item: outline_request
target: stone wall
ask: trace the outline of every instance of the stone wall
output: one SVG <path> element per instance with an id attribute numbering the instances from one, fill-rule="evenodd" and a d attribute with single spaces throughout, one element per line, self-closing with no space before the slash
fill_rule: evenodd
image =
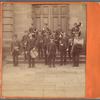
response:
<path id="1" fill-rule="evenodd" d="M 29 29 L 31 26 L 32 20 L 31 16 L 32 18 L 32 11 L 34 11 L 34 9 L 32 9 L 32 5 L 30 4 L 3 4 L 3 22 L 2 20 L 3 24 L 3 47 L 7 47 L 10 48 L 10 44 L 12 37 L 13 34 L 18 34 L 18 39 L 21 40 L 22 36 L 25 34 L 24 31 Z M 68 19 L 69 25 L 69 29 L 71 29 L 72 28 L 74 23 L 77 22 L 77 23 L 80 22 L 82 23 L 81 32 L 82 30 L 82 36 L 85 40 L 86 42 L 86 30 L 87 32 L 86 27 L 86 5 L 78 4 L 70 4 L 69 7 L 69 21 Z M 85 51 L 85 48 L 84 49 Z"/>
<path id="2" fill-rule="evenodd" d="M 69 7 L 69 29 L 71 29 L 72 28 L 74 23 L 78 23 L 81 22 L 82 24 L 81 28 L 82 36 L 85 40 L 86 36 L 86 34 L 87 28 L 86 30 L 87 26 L 86 28 L 87 22 L 86 15 L 87 17 L 86 13 L 87 15 L 86 10 L 86 5 L 80 4 L 71 4 Z"/>
<path id="3" fill-rule="evenodd" d="M 14 4 L 14 33 L 17 34 L 18 34 L 18 39 L 20 40 L 24 34 L 24 31 L 29 29 L 31 26 L 32 20 L 31 16 L 32 12 L 32 5 L 30 4 Z"/>
<path id="4" fill-rule="evenodd" d="M 3 49 L 4 47 L 6 51 L 7 50 L 9 49 L 6 49 L 10 47 L 10 43 L 13 32 L 13 4 L 3 4 L 2 7 L 3 7 L 2 10 L 3 10 L 2 15 L 2 38 L 3 42 L 2 40 L 3 44 Z"/>

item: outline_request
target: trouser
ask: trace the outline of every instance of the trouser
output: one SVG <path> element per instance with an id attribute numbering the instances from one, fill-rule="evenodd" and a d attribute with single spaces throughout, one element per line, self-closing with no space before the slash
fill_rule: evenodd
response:
<path id="1" fill-rule="evenodd" d="M 59 39 L 56 43 L 56 45 L 59 52 Z"/>
<path id="2" fill-rule="evenodd" d="M 71 58 L 71 52 L 72 46 L 69 46 L 68 54 L 69 58 L 70 60 Z"/>
<path id="3" fill-rule="evenodd" d="M 13 64 L 14 66 L 18 66 L 18 54 L 19 56 L 18 51 L 14 51 L 13 54 Z"/>
<path id="4" fill-rule="evenodd" d="M 27 60 L 27 57 L 26 48 L 24 48 L 24 60 Z"/>
<path id="5" fill-rule="evenodd" d="M 28 61 L 29 67 L 34 67 L 35 65 L 35 58 L 32 58 L 29 52 L 28 55 Z"/>
<path id="6" fill-rule="evenodd" d="M 79 64 L 79 53 L 73 52 L 72 53 L 73 61 L 73 65 L 76 66 L 80 65 Z"/>
<path id="7" fill-rule="evenodd" d="M 54 67 L 55 65 L 55 53 L 50 53 L 49 56 L 48 60 L 49 58 L 49 62 L 50 68 L 52 63 Z"/>
<path id="8" fill-rule="evenodd" d="M 66 64 L 66 58 L 67 54 L 66 49 L 62 50 L 61 49 L 60 55 L 61 61 L 61 65 Z"/>
<path id="9" fill-rule="evenodd" d="M 47 49 L 48 48 L 44 47 L 44 51 L 45 63 L 47 66 L 48 62 L 48 58 L 47 53 Z"/>
<path id="10" fill-rule="evenodd" d="M 43 50 L 41 44 L 38 48 L 38 55 L 39 59 L 42 59 L 43 57 Z"/>

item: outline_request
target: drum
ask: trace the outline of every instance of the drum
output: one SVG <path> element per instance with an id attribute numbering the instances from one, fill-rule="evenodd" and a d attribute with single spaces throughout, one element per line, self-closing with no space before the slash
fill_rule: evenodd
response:
<path id="1" fill-rule="evenodd" d="M 84 39 L 82 38 L 76 39 L 75 37 L 74 42 L 74 44 L 79 44 L 83 46 L 84 42 Z"/>
<path id="2" fill-rule="evenodd" d="M 36 58 L 38 56 L 38 52 L 37 51 L 32 49 L 30 52 L 30 54 L 32 58 Z"/>
<path id="3" fill-rule="evenodd" d="M 84 40 L 80 38 L 78 39 L 74 39 L 73 52 L 80 53 L 81 52 L 83 47 L 84 41 Z"/>

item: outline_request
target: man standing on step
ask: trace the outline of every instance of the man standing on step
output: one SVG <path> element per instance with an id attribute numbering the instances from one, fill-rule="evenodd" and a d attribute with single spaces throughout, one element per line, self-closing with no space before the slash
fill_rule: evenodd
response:
<path id="1" fill-rule="evenodd" d="M 48 25 L 49 24 L 45 23 L 43 28 L 42 31 L 43 36 L 44 35 L 49 34 L 47 35 L 51 35 L 51 31 L 48 27 Z"/>
<path id="2" fill-rule="evenodd" d="M 17 36 L 18 35 L 14 34 L 12 43 L 11 44 L 11 53 L 13 57 L 13 64 L 14 66 L 18 66 L 18 61 L 19 49 L 20 46 L 18 40 L 17 41 Z"/>
<path id="3" fill-rule="evenodd" d="M 69 38 L 69 39 L 68 52 L 69 60 L 73 59 L 72 58 L 72 56 L 71 52 L 73 43 L 72 38 Z"/>
<path id="4" fill-rule="evenodd" d="M 39 60 L 43 59 L 43 37 L 40 31 L 39 30 L 36 41 L 36 45 L 38 52 L 38 56 Z"/>
<path id="5" fill-rule="evenodd" d="M 25 33 L 25 35 L 23 36 L 21 41 L 23 45 L 24 55 L 24 60 L 27 60 L 27 50 L 26 46 L 28 39 L 28 30 L 26 30 Z"/>
<path id="6" fill-rule="evenodd" d="M 50 38 L 48 34 L 46 34 L 43 39 L 43 44 L 44 56 L 46 66 L 48 63 L 48 52 L 47 54 L 48 49 L 48 45 L 50 41 Z"/>
<path id="7" fill-rule="evenodd" d="M 73 65 L 74 67 L 78 67 L 79 65 L 79 57 L 82 50 L 84 41 L 82 40 L 84 39 L 80 38 L 80 33 L 78 32 L 76 32 L 75 35 L 73 42 L 72 51 Z"/>
<path id="8" fill-rule="evenodd" d="M 27 48 L 28 60 L 29 68 L 34 67 L 35 67 L 35 58 L 32 58 L 30 54 L 31 50 L 33 50 L 35 47 L 35 38 L 33 38 L 31 32 L 29 35 L 29 38 L 27 42 Z"/>
<path id="9" fill-rule="evenodd" d="M 29 28 L 29 33 L 33 33 L 38 31 L 37 30 L 33 23 L 31 23 L 31 28 Z"/>
<path id="10" fill-rule="evenodd" d="M 68 39 L 67 35 L 63 35 L 63 36 L 59 42 L 60 46 L 59 47 L 60 55 L 61 63 L 59 64 L 63 65 L 64 64 L 65 66 L 66 62 L 67 58 L 66 60 L 67 56 L 66 58 L 67 54 L 68 46 L 69 42 L 68 44 Z"/>
<path id="11" fill-rule="evenodd" d="M 52 38 L 50 38 L 50 43 L 48 43 L 48 58 L 49 62 L 49 66 L 50 68 L 52 63 L 54 68 L 55 67 L 55 63 L 56 51 L 56 46 L 54 42 L 54 39 Z"/>

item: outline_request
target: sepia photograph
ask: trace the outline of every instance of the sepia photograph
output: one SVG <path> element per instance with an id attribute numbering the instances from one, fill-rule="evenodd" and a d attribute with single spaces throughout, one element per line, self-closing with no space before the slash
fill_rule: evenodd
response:
<path id="1" fill-rule="evenodd" d="M 87 30 L 87 5 L 85 4 L 37 4 L 31 3 L 27 4 L 21 3 L 2 3 L 2 97 L 58 97 L 85 97 L 86 91 L 86 44 L 87 38 L 86 40 Z"/>

